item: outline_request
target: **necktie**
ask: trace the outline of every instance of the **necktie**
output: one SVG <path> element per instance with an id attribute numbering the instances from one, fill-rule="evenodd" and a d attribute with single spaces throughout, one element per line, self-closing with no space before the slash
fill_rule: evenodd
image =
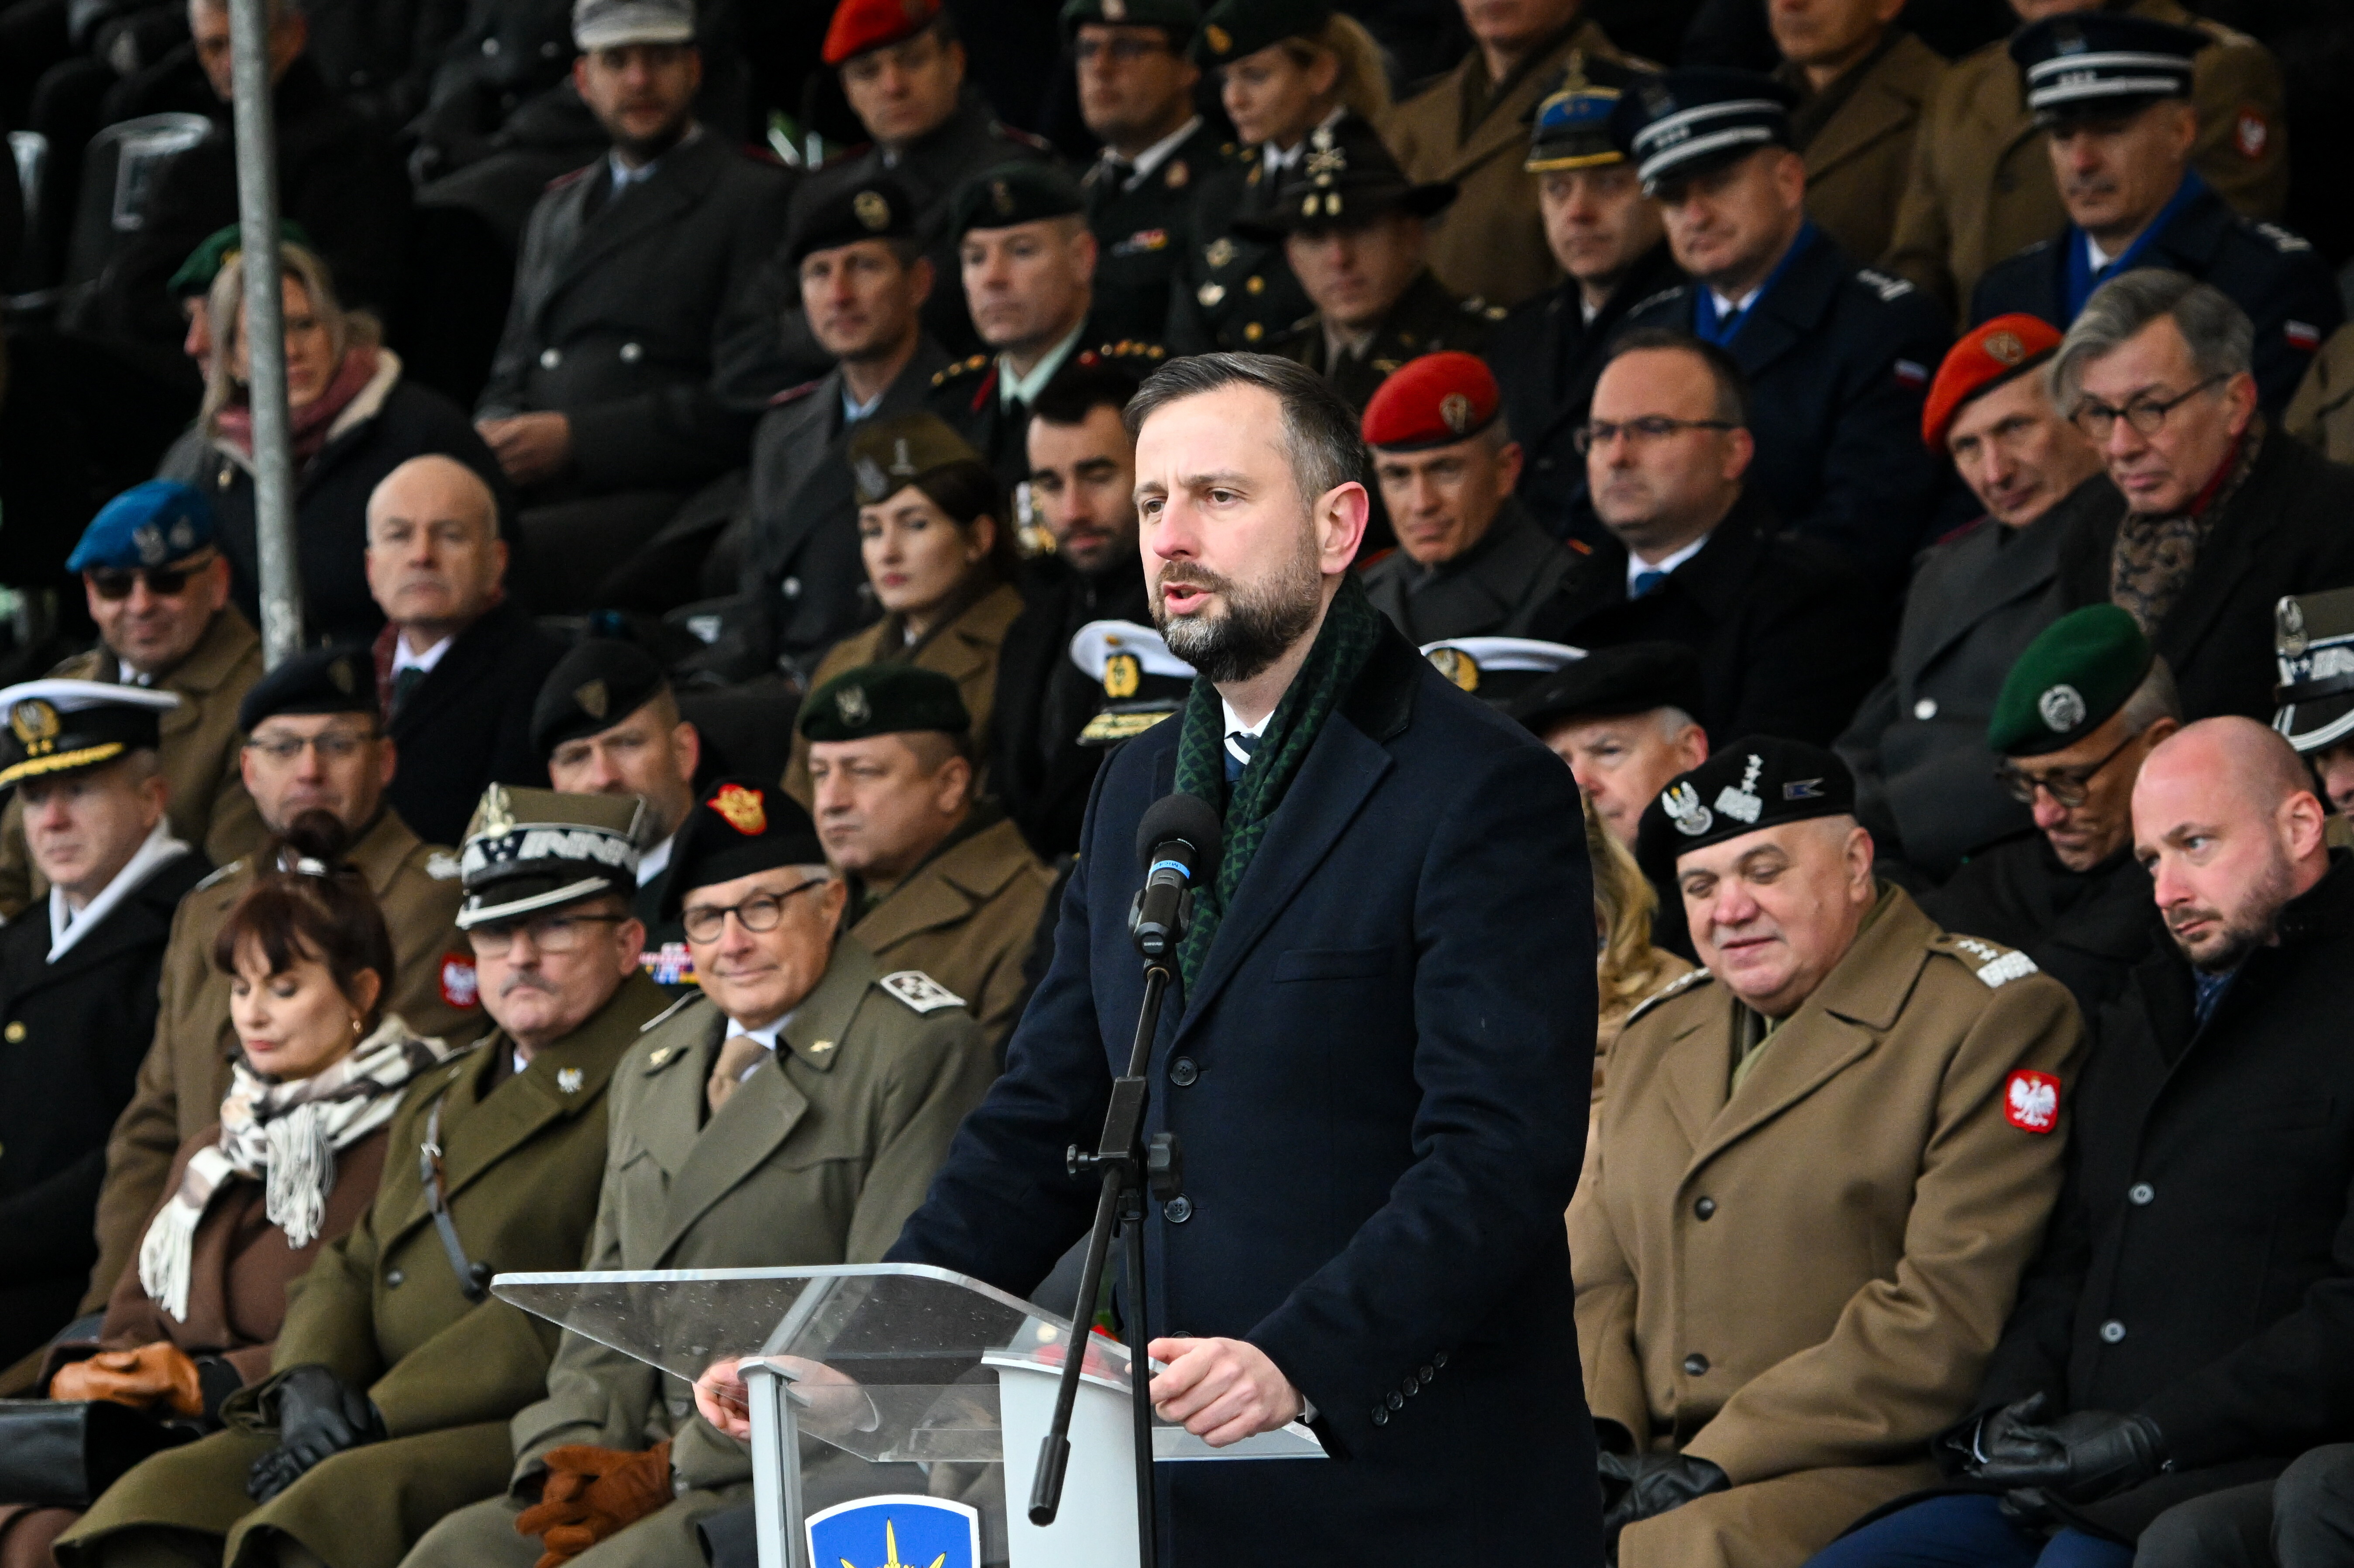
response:
<path id="1" fill-rule="evenodd" d="M 706 1086 L 706 1101 L 709 1113 L 716 1115 L 725 1102 L 740 1086 L 745 1075 L 768 1052 L 767 1047 L 750 1034 L 736 1033 L 725 1041 Z"/>
<path id="2" fill-rule="evenodd" d="M 1225 772 L 1227 782 L 1231 784 L 1239 779 L 1248 764 L 1261 736 L 1238 731 L 1228 734 L 1225 742 Z"/>
<path id="3" fill-rule="evenodd" d="M 1644 569 L 1638 572 L 1634 578 L 1631 598 L 1638 599 L 1649 596 L 1657 590 L 1670 574 L 1664 570 Z"/>
<path id="4" fill-rule="evenodd" d="M 423 682 L 429 672 L 418 666 L 406 666 L 396 672 L 393 679 L 392 711 L 397 714 L 418 685 Z"/>

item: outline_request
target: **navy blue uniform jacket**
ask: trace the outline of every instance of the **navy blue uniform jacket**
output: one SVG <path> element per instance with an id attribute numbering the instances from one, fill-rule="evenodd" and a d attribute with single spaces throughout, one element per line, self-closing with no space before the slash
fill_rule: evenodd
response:
<path id="1" fill-rule="evenodd" d="M 1185 1205 L 1154 1203 L 1147 1228 L 1150 1333 L 1248 1338 L 1318 1406 L 1317 1432 L 1336 1458 L 1161 1466 L 1163 1560 L 1182 1568 L 1294 1568 L 1301 1563 L 1464 1563 L 1538 1560 L 1582 1568 L 1601 1563 L 1594 1444 L 1569 1319 L 1573 1288 L 1562 1216 L 1582 1159 L 1596 1009 L 1591 894 L 1577 798 L 1566 770 L 1530 736 L 1450 685 L 1389 630 L 1364 673 L 1315 741 L 1225 917 L 1192 993 L 1170 1001 L 1150 1061 L 1151 1126 L 1182 1138 Z M 1066 1176 L 1066 1146 L 1097 1139 L 1114 1072 L 1124 1068 L 1143 990 L 1127 928 L 1141 813 L 1172 788 L 1180 719 L 1128 742 L 1101 769 L 1055 935 L 1054 963 L 1009 1043 L 1007 1072 L 961 1130 L 941 1174 L 889 1257 L 949 1267 L 1026 1295 L 1091 1222 L 1097 1185 Z"/>

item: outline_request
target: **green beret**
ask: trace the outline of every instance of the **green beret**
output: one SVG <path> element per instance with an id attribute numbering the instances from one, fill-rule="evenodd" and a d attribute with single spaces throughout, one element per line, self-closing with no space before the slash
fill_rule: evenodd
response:
<path id="1" fill-rule="evenodd" d="M 241 225 L 232 223 L 213 232 L 187 257 L 167 281 L 167 292 L 176 301 L 207 293 L 221 270 L 242 249 Z M 315 249 L 306 229 L 295 219 L 282 218 L 280 225 L 281 242 Z"/>
<path id="2" fill-rule="evenodd" d="M 1334 12 L 1330 0 L 1220 0 L 1204 16 L 1191 52 L 1196 63 L 1206 68 L 1218 67 L 1256 53 L 1289 37 L 1313 37 L 1321 33 Z"/>
<path id="3" fill-rule="evenodd" d="M 2002 687 L 1988 728 L 1988 746 L 1999 756 L 2043 756 L 2076 744 L 2116 714 L 2147 674 L 2155 659 L 2152 648 L 2132 615 L 2115 605 L 2096 603 L 2060 618 L 2037 637 L 2015 662 Z"/>
<path id="4" fill-rule="evenodd" d="M 950 197 L 948 236 L 957 240 L 974 228 L 1004 228 L 1044 219 L 1084 213 L 1084 201 L 1079 186 L 1069 175 L 1055 166 L 1036 161 L 1004 164 L 970 177 Z"/>
<path id="5" fill-rule="evenodd" d="M 941 673 L 906 663 L 874 663 L 848 670 L 822 684 L 802 702 L 796 725 L 802 736 L 813 743 L 852 741 L 882 735 L 916 732 L 970 733 L 970 718 L 955 681 Z"/>
<path id="6" fill-rule="evenodd" d="M 1146 26 L 1161 27 L 1169 33 L 1172 48 L 1182 50 L 1190 40 L 1201 17 L 1195 0 L 1066 0 L 1059 15 L 1066 39 L 1074 37 L 1081 24 Z"/>
<path id="7" fill-rule="evenodd" d="M 933 473 L 960 462 L 986 466 L 985 459 L 950 426 L 930 413 L 918 413 L 862 422 L 845 452 L 852 470 L 856 500 L 860 505 L 872 505 Z"/>

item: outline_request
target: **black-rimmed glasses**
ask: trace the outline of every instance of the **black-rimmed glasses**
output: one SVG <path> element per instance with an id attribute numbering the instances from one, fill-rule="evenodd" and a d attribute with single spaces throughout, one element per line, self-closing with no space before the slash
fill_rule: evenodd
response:
<path id="1" fill-rule="evenodd" d="M 1625 422 L 1591 421 L 1577 429 L 1574 439 L 1575 449 L 1582 456 L 1589 453 L 1595 447 L 1609 445 L 1622 436 L 1634 443 L 1651 443 L 1687 429 L 1730 430 L 1738 428 L 1734 422 L 1720 419 L 1689 420 L 1659 416 L 1649 416 Z"/>
<path id="2" fill-rule="evenodd" d="M 2076 768 L 2057 769 L 2046 774 L 2032 774 L 2007 761 L 1995 769 L 1996 779 L 2017 800 L 2032 806 L 2038 789 L 2049 793 L 2058 804 L 2070 810 L 2083 805 L 2088 798 L 2090 782 L 2139 736 L 2129 736 L 2098 761 Z"/>
<path id="3" fill-rule="evenodd" d="M 781 921 L 784 901 L 801 893 L 828 885 L 829 878 L 812 878 L 781 893 L 758 893 L 734 906 L 698 906 L 684 910 L 681 923 L 689 940 L 706 943 L 717 940 L 723 932 L 726 918 L 732 913 L 748 932 L 764 933 L 776 929 Z"/>
<path id="4" fill-rule="evenodd" d="M 2146 394 L 2136 395 L 2122 410 L 2088 397 L 2081 399 L 2071 418 L 2091 440 L 2105 442 L 2121 417 L 2136 432 L 2146 438 L 2158 433 L 2172 409 L 2202 392 L 2230 379 L 2229 374 L 2212 376 L 2176 397 L 2163 398 Z"/>

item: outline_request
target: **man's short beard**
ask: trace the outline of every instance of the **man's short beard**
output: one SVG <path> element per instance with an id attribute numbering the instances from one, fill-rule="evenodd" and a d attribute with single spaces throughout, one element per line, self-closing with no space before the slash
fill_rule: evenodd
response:
<path id="1" fill-rule="evenodd" d="M 2226 974 L 2237 969 L 2253 951 L 2271 943 L 2276 934 L 2280 912 L 2290 900 L 2294 882 L 2292 865 L 2276 856 L 2241 909 L 2227 916 L 2217 911 L 2222 928 L 2202 957 L 2183 953 L 2195 969 L 2209 974 Z M 2183 947 L 2177 938 L 2178 950 Z"/>
<path id="2" fill-rule="evenodd" d="M 1284 567 L 1262 583 L 1246 586 L 1190 561 L 1170 562 L 1162 567 L 1151 599 L 1151 615 L 1172 652 L 1215 685 L 1246 682 L 1267 670 L 1310 628 L 1320 607 L 1322 580 L 1318 556 L 1304 535 L 1299 548 Z M 1193 585 L 1220 596 L 1225 607 L 1222 614 L 1168 615 L 1160 586 L 1173 582 Z"/>

